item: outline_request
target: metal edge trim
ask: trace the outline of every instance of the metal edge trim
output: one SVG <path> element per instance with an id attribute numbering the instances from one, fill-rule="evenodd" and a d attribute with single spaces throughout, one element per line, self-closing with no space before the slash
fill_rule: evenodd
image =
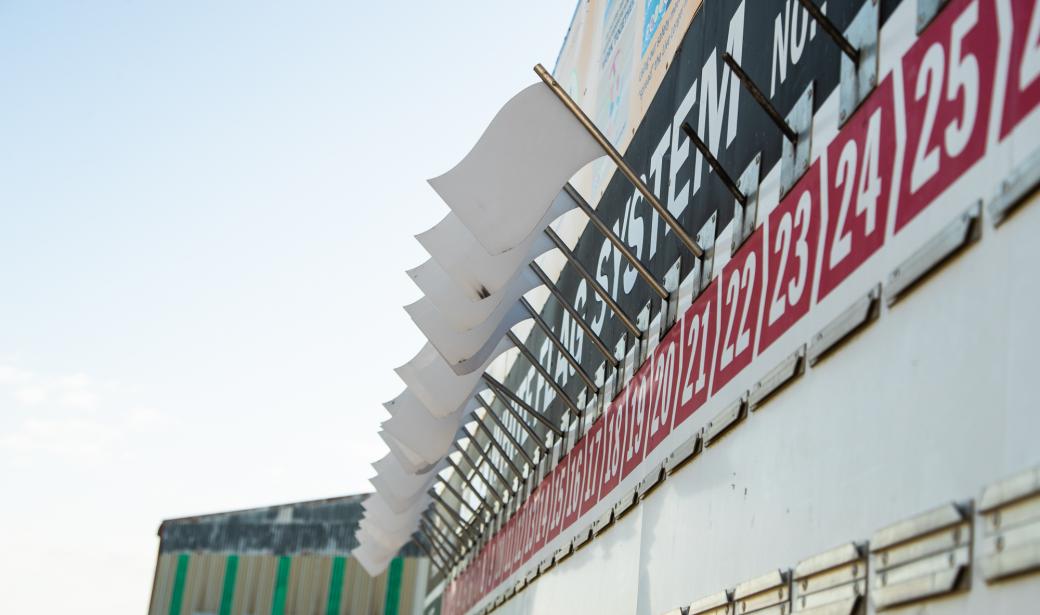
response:
<path id="1" fill-rule="evenodd" d="M 970 520 L 963 510 L 951 502 L 915 516 L 885 527 L 875 532 L 870 541 L 870 548 L 872 554 L 918 537 Z"/>
<path id="2" fill-rule="evenodd" d="M 881 294 L 881 283 L 875 285 L 864 295 L 855 301 L 816 333 L 808 345 L 806 357 L 810 366 L 814 366 L 833 350 L 837 348 L 841 342 L 877 318 L 880 310 L 878 305 Z"/>
<path id="3" fill-rule="evenodd" d="M 746 402 L 745 395 L 741 395 L 736 401 L 732 402 L 728 405 L 711 419 L 705 432 L 704 439 L 705 446 L 711 446 L 723 435 L 742 420 L 746 413 Z"/>
<path id="4" fill-rule="evenodd" d="M 793 578 L 796 580 L 811 576 L 830 569 L 865 559 L 860 547 L 854 543 L 850 542 L 800 561 L 793 570 Z"/>
<path id="5" fill-rule="evenodd" d="M 980 222 L 982 202 L 978 200 L 945 226 L 916 250 L 889 273 L 885 288 L 885 302 L 890 307 L 915 288 L 917 284 L 945 261 L 976 241 L 980 235 L 981 226 Z"/>
<path id="6" fill-rule="evenodd" d="M 984 488 L 979 499 L 979 513 L 984 514 L 1006 505 L 1028 497 L 1040 494 L 1040 467 L 1036 467 L 991 484 Z"/>
<path id="7" fill-rule="evenodd" d="M 789 577 L 788 572 L 776 569 L 767 573 L 738 584 L 734 589 L 733 594 L 733 600 L 737 601 L 742 599 L 786 584 Z"/>
<path id="8" fill-rule="evenodd" d="M 792 380 L 804 373 L 804 359 L 807 345 L 802 344 L 795 352 L 785 358 L 778 364 L 768 371 L 766 375 L 753 385 L 748 395 L 748 410 L 754 412 L 769 398 Z"/>

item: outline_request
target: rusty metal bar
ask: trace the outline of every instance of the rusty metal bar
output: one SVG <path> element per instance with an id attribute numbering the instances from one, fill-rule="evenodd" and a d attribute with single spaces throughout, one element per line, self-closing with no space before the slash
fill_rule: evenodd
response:
<path id="1" fill-rule="evenodd" d="M 641 339 L 643 334 L 635 323 L 630 319 L 602 285 L 590 273 L 571 251 L 565 243 L 551 227 L 547 227 L 544 232 L 570 263 L 608 306 L 614 314 L 637 339 Z"/>
<path id="2" fill-rule="evenodd" d="M 546 381 L 562 400 L 575 417 L 580 417 L 582 413 L 577 407 L 576 403 L 570 398 L 564 390 L 552 377 L 548 370 L 539 362 L 537 358 L 512 331 L 508 331 L 506 336 L 525 358 Z"/>
<path id="3" fill-rule="evenodd" d="M 826 34 L 828 34 L 841 51 L 855 64 L 859 65 L 860 52 L 844 35 L 826 15 L 810 0 L 799 0 L 800 3 Z"/>
<path id="4" fill-rule="evenodd" d="M 703 254 L 703 250 L 686 231 L 679 222 L 659 200 L 628 164 L 609 141 L 545 68 L 540 63 L 533 68 L 535 72 L 579 122 L 610 158 L 625 177 L 630 182 L 690 251 L 699 259 Z"/>
<path id="5" fill-rule="evenodd" d="M 562 293 L 550 279 L 546 273 L 535 262 L 531 262 L 529 266 L 543 284 L 564 308 L 576 323 L 589 338 L 611 366 L 616 368 L 619 363 L 599 336 L 591 328 L 577 312 L 575 308 L 569 303 Z"/>
<path id="6" fill-rule="evenodd" d="M 683 122 L 681 128 L 692 142 L 729 191 L 741 206 L 745 206 L 747 202 L 747 197 L 739 188 L 714 155 L 688 122 Z"/>
<path id="7" fill-rule="evenodd" d="M 798 143 L 798 134 L 779 113 L 757 85 L 729 53 L 725 51 L 722 56 L 724 61 L 742 83 L 752 97 L 763 109 L 769 117 L 791 143 Z"/>

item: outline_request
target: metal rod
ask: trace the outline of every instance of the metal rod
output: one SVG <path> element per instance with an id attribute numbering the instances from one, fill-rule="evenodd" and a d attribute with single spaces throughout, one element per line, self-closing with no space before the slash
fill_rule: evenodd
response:
<path id="1" fill-rule="evenodd" d="M 456 442 L 456 448 L 466 459 L 468 463 L 477 470 L 481 459 L 495 474 L 501 483 L 509 493 L 513 493 L 512 484 L 497 467 L 492 461 L 488 454 L 490 447 L 486 450 L 481 448 L 474 435 L 465 430 L 467 436 L 480 453 L 476 463 L 460 445 Z M 495 444 L 494 440 L 490 440 L 491 444 Z"/>
<path id="2" fill-rule="evenodd" d="M 488 478 L 481 474 L 479 464 L 475 463 L 465 452 L 463 448 L 455 441 L 454 445 L 456 449 L 460 454 L 473 469 L 476 476 L 480 478 L 482 483 L 488 488 L 488 493 L 493 496 L 499 506 L 504 506 L 505 502 L 497 492 L 495 486 L 490 482 Z M 454 466 L 455 463 L 449 459 Z M 488 508 L 492 508 L 490 505 Z"/>
<path id="3" fill-rule="evenodd" d="M 437 535 L 445 544 L 445 548 L 456 554 L 459 548 L 464 548 L 463 538 L 453 532 L 449 532 L 445 529 L 439 528 L 433 520 L 426 516 L 426 512 L 430 512 L 438 517 L 447 529 L 451 527 L 448 522 L 435 508 L 431 507 L 426 510 L 420 517 L 420 523 L 425 522 L 428 526 L 434 530 Z"/>
<path id="4" fill-rule="evenodd" d="M 445 538 L 439 534 L 440 528 L 434 528 L 427 517 L 421 514 L 418 521 L 418 527 L 427 537 L 431 544 L 437 545 L 439 551 L 444 555 L 446 550 L 450 554 L 454 554 L 454 549 L 448 549 L 443 545 Z M 447 556 L 444 561 L 452 561 L 453 557 Z"/>
<path id="5" fill-rule="evenodd" d="M 412 534 L 415 542 L 442 575 L 446 569 L 441 552 L 436 550 L 433 546 L 432 540 L 421 529 Z M 424 538 L 430 543 L 430 547 L 423 543 L 422 538 Z M 436 551 L 437 557 L 433 556 Z"/>
<path id="6" fill-rule="evenodd" d="M 749 92 L 753 99 L 759 104 L 788 140 L 792 143 L 797 143 L 799 134 L 791 128 L 750 77 L 728 52 L 724 52 L 722 57 L 725 62 Z"/>
<path id="7" fill-rule="evenodd" d="M 479 510 L 475 508 L 465 500 L 464 496 L 452 486 L 450 484 L 450 480 L 442 477 L 438 477 L 441 484 L 456 498 L 458 502 L 472 513 L 476 517 L 480 517 L 481 515 Z"/>
<path id="8" fill-rule="evenodd" d="M 443 571 L 441 556 L 438 551 L 438 556 L 434 557 L 434 551 L 431 547 L 424 544 L 423 539 L 432 544 L 432 542 L 425 534 L 423 530 L 419 529 L 412 533 L 412 538 L 417 545 L 430 561 L 433 566 L 439 571 Z"/>
<path id="9" fill-rule="evenodd" d="M 480 453 L 477 460 L 482 460 L 491 468 L 507 490 L 510 498 L 518 491 L 522 480 L 518 481 L 518 485 L 516 490 L 513 489 L 512 483 L 498 468 L 490 456 L 493 447 L 496 443 L 492 440 L 486 448 L 481 446 L 479 442 L 474 439 L 473 443 L 475 447 Z"/>
<path id="10" fill-rule="evenodd" d="M 598 229 L 623 256 L 658 296 L 666 301 L 669 297 L 670 293 L 643 264 L 617 234 L 601 220 L 597 213 L 569 182 L 563 188 L 587 216 L 592 224 Z"/>
<path id="11" fill-rule="evenodd" d="M 489 510 L 494 510 L 494 505 L 487 500 L 486 500 L 460 466 L 448 456 L 444 458 L 452 467 L 460 477 L 469 487 L 471 491 L 482 503 L 485 508 Z M 496 496 L 496 500 L 500 506 L 503 503 Z"/>
<path id="12" fill-rule="evenodd" d="M 426 535 L 431 544 L 437 546 L 445 561 L 451 566 L 461 558 L 460 547 L 447 540 L 441 529 L 436 527 L 431 521 L 422 515 L 419 520 L 419 527 Z"/>
<path id="13" fill-rule="evenodd" d="M 605 289 L 574 255 L 565 243 L 551 227 L 547 227 L 544 232 L 572 265 L 614 313 L 637 339 L 641 339 L 643 334 L 632 320 L 628 317 Z"/>
<path id="14" fill-rule="evenodd" d="M 588 388 L 593 392 L 598 392 L 599 388 L 583 368 L 579 361 L 570 352 L 548 324 L 525 298 L 521 297 L 519 300 L 521 304 L 532 317 L 536 324 L 559 352 L 585 383 Z"/>
<path id="15" fill-rule="evenodd" d="M 554 425 L 550 419 L 537 411 L 504 385 L 500 382 L 485 372 L 482 376 L 484 380 L 492 389 L 496 390 L 496 394 L 504 396 L 530 414 L 547 428 L 561 438 L 564 432 Z M 503 404 L 517 419 L 522 421 L 519 413 L 508 404 Z"/>
<path id="16" fill-rule="evenodd" d="M 508 331 L 507 337 L 525 358 L 546 381 L 562 400 L 567 407 L 577 418 L 582 414 L 575 403 L 564 390 L 552 377 L 548 370 L 539 362 L 537 358 L 512 331 Z"/>
<path id="17" fill-rule="evenodd" d="M 535 464 L 532 458 L 501 421 L 501 420 L 493 410 L 490 404 L 487 402 L 478 394 L 476 398 L 481 405 L 485 408 L 487 412 L 499 428 L 503 432 L 525 460 L 533 468 Z M 521 423 L 526 430 L 530 430 L 524 423 Z M 522 480 L 523 474 L 518 474 L 518 477 Z M 537 438 L 533 436 L 533 439 L 537 445 Z M 527 432 L 532 435 L 532 431 Z"/>
<path id="18" fill-rule="evenodd" d="M 489 440 L 496 448 L 503 459 L 517 478 L 518 480 L 522 481 L 524 477 L 523 473 L 514 463 L 509 455 L 505 450 L 482 420 L 478 418 L 476 422 L 479 429 L 483 431 L 487 436 Z M 523 454 L 533 467 L 534 463 L 527 455 L 525 451 L 514 441 L 514 447 L 523 452 Z M 491 413 L 490 407 L 485 404 L 484 406 L 487 412 Z M 512 440 L 512 436 L 506 432 L 507 436 Z"/>
<path id="19" fill-rule="evenodd" d="M 502 400 L 500 395 L 496 392 L 496 398 L 525 431 L 538 448 L 544 452 L 549 449 L 542 444 L 543 435 L 538 433 L 531 425 L 527 423 L 521 415 L 509 404 L 507 400 Z"/>
<path id="20" fill-rule="evenodd" d="M 591 327 L 568 301 L 537 263 L 531 262 L 529 266 L 543 284 L 564 308 L 576 323 L 590 339 L 611 366 L 616 368 L 619 363 L 599 336 L 593 331 Z"/>
<path id="21" fill-rule="evenodd" d="M 430 492 L 431 497 L 436 503 L 440 504 L 441 508 L 447 511 L 452 518 L 456 521 L 458 527 L 465 533 L 469 534 L 470 530 L 467 526 L 466 521 L 453 509 L 438 495 L 431 489 Z M 446 526 L 450 525 L 444 517 L 438 512 L 436 508 L 432 507 L 430 509 L 444 522 Z M 477 537 L 470 534 L 471 540 Z"/>
<path id="22" fill-rule="evenodd" d="M 482 463 L 490 468 L 495 475 L 496 480 L 501 486 L 505 488 L 506 493 L 511 497 L 513 493 L 512 484 L 496 466 L 491 460 L 488 454 L 490 447 L 487 449 L 482 448 L 472 435 L 467 434 L 470 439 L 471 445 L 478 450 L 478 455 L 475 461 L 461 446 L 455 445 L 458 451 L 477 472 L 479 475 L 479 469 Z M 482 481 L 498 495 L 499 493 L 487 477 L 481 475 Z M 506 505 L 506 499 L 502 497 L 498 497 L 503 507 Z"/>
<path id="23" fill-rule="evenodd" d="M 600 146 L 630 183 L 635 187 L 682 242 L 699 259 L 703 254 L 703 250 L 670 212 L 657 198 L 646 184 L 638 176 L 609 141 L 545 68 L 540 63 L 533 68 L 536 73 Z"/>
<path id="24" fill-rule="evenodd" d="M 441 505 L 441 509 L 448 511 L 449 515 L 455 520 L 459 529 L 469 537 L 469 543 L 478 539 L 480 534 L 473 528 L 452 508 L 441 498 L 436 493 L 431 493 L 432 498 Z M 463 549 L 468 548 L 468 545 L 464 545 Z"/>
<path id="25" fill-rule="evenodd" d="M 712 169 L 741 206 L 745 206 L 747 202 L 747 196 L 741 191 L 733 180 L 731 176 L 727 173 L 718 160 L 688 122 L 683 122 L 681 128 L 706 160 Z"/>
<path id="26" fill-rule="evenodd" d="M 859 50 L 853 45 L 826 15 L 810 0 L 799 0 L 800 3 L 821 28 L 827 33 L 839 48 L 852 62 L 858 66 L 859 62 L 860 54 Z"/>

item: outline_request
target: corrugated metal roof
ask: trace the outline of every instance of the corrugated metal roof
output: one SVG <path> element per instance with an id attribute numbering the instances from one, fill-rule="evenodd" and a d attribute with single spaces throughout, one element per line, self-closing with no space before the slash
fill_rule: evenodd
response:
<path id="1" fill-rule="evenodd" d="M 362 502 L 370 494 L 357 494 L 340 497 L 164 520 L 159 529 L 160 553 L 180 551 L 215 552 L 225 553 L 291 555 L 302 553 L 317 553 L 347 555 L 357 546 L 354 534 L 363 515 Z M 418 555 L 418 548 L 410 542 L 401 550 L 400 555 Z"/>

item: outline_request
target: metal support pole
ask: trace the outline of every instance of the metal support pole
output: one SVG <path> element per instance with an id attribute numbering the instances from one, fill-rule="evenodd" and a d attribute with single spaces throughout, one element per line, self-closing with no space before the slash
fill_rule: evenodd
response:
<path id="1" fill-rule="evenodd" d="M 450 481 L 439 476 L 438 477 L 440 482 L 445 488 L 448 491 L 456 498 L 459 503 L 472 513 L 474 517 L 481 517 L 480 511 L 475 508 L 466 501 L 462 494 L 450 485 Z"/>
<path id="2" fill-rule="evenodd" d="M 516 466 L 508 454 L 487 426 L 478 418 L 476 421 L 478 428 L 486 434 L 490 442 L 498 451 L 501 457 L 510 468 L 510 469 L 521 482 L 524 478 L 522 471 Z M 491 412 L 490 408 L 485 406 L 487 412 Z M 510 481 L 506 481 L 506 484 L 511 484 Z M 519 449 L 521 447 L 515 446 Z M 533 465 L 533 461 L 530 463 Z"/>
<path id="3" fill-rule="evenodd" d="M 451 565 L 461 559 L 464 547 L 460 544 L 449 541 L 444 532 L 433 523 L 426 516 L 421 516 L 419 520 L 419 527 L 425 531 L 432 544 L 436 545 L 444 557 L 444 561 Z"/>
<path id="4" fill-rule="evenodd" d="M 482 449 L 476 441 L 475 436 L 464 430 L 472 443 L 480 453 L 478 460 L 474 461 L 460 445 L 456 442 L 455 447 L 471 466 L 479 472 L 480 459 L 494 472 L 496 476 L 509 493 L 513 492 L 511 483 L 501 472 L 492 461 L 488 455 L 486 450 Z M 486 480 L 483 482 L 493 489 L 493 487 Z M 500 501 L 504 506 L 504 501 L 500 499 Z"/>
<path id="5" fill-rule="evenodd" d="M 723 52 L 723 60 L 748 91 L 752 97 L 762 108 L 787 139 L 792 143 L 798 143 L 798 134 L 784 119 L 750 77 L 728 52 Z"/>
<path id="6" fill-rule="evenodd" d="M 521 297 L 519 300 L 521 304 L 531 316 L 536 324 L 557 350 L 585 383 L 588 388 L 593 392 L 598 392 L 599 388 L 585 371 L 576 357 L 574 357 L 544 319 L 541 316 L 525 298 Z"/>
<path id="7" fill-rule="evenodd" d="M 509 431 L 488 403 L 478 394 L 476 398 L 480 404 L 484 407 L 492 419 L 532 468 L 535 466 L 533 459 Z M 524 427 L 532 437 L 536 444 L 538 442 L 536 434 L 529 430 L 525 423 L 520 424 Z M 538 447 L 544 452 L 548 450 L 543 447 Z M 518 477 L 522 479 L 523 475 L 519 472 Z"/>
<path id="8" fill-rule="evenodd" d="M 686 247 L 699 259 L 703 254 L 703 250 L 681 225 L 671 213 L 657 198 L 650 189 L 631 168 L 616 149 L 545 68 L 540 64 L 536 64 L 534 71 L 582 125 L 610 158 L 625 177 L 640 193 Z"/>
<path id="9" fill-rule="evenodd" d="M 441 498 L 431 489 L 429 493 L 434 502 L 440 504 L 441 508 L 447 511 L 452 518 L 458 524 L 456 525 L 474 541 L 480 534 L 474 535 L 473 530 L 469 528 L 465 520 Z M 438 512 L 436 508 L 431 507 L 431 510 L 444 522 L 446 526 L 450 526 L 446 519 Z"/>
<path id="10" fill-rule="evenodd" d="M 426 535 L 424 531 L 420 530 L 413 533 L 413 537 L 416 543 L 425 554 L 430 561 L 442 575 L 447 569 L 443 559 L 443 554 L 433 547 L 433 541 Z M 423 543 L 422 537 L 429 543 L 429 546 Z M 433 555 L 437 552 L 437 556 Z"/>
<path id="11" fill-rule="evenodd" d="M 454 446 L 461 456 L 473 469 L 475 474 L 488 489 L 488 493 L 493 496 L 496 502 L 500 506 L 504 506 L 505 502 L 496 490 L 496 487 L 491 483 L 487 477 L 480 473 L 480 466 L 471 459 L 460 445 L 455 441 Z M 452 465 L 457 465 L 452 461 Z M 488 506 L 489 510 L 493 507 Z"/>
<path id="12" fill-rule="evenodd" d="M 850 42 L 838 28 L 834 24 L 811 0 L 799 0 L 800 3 L 826 34 L 828 34 L 839 48 L 854 64 L 858 65 L 860 56 L 859 50 L 854 46 Z"/>
<path id="13" fill-rule="evenodd" d="M 589 338 L 611 366 L 616 368 L 619 363 L 602 340 L 591 328 L 550 279 L 537 263 L 531 262 L 529 266 L 539 279 Z"/>
<path id="14" fill-rule="evenodd" d="M 444 458 L 466 484 L 470 488 L 472 493 L 480 500 L 485 508 L 489 510 L 494 510 L 494 505 L 487 501 L 477 489 L 473 483 L 458 464 L 449 457 L 451 456 L 447 456 Z M 501 500 L 497 498 L 497 494 L 493 494 L 493 490 L 491 493 L 496 496 L 496 500 L 499 505 L 502 504 Z"/>
<path id="15" fill-rule="evenodd" d="M 670 292 L 654 277 L 640 259 L 636 257 L 617 233 L 602 221 L 596 211 L 578 192 L 568 181 L 563 187 L 567 194 L 589 218 L 589 222 L 615 247 L 653 291 L 657 293 L 657 297 L 668 301 Z"/>
<path id="16" fill-rule="evenodd" d="M 447 528 L 450 526 L 446 519 L 431 506 L 420 517 L 420 523 L 425 522 L 430 528 L 434 530 L 436 535 L 445 546 L 445 549 L 449 551 L 454 555 L 458 555 L 459 550 L 465 548 L 463 538 L 452 532 L 439 528 L 433 520 L 425 515 L 429 512 L 436 515 Z"/>
<path id="17" fill-rule="evenodd" d="M 563 188 L 587 216 L 592 224 L 599 230 L 622 255 L 638 273 L 642 278 L 660 298 L 667 300 L 671 294 L 664 287 L 642 263 L 617 234 L 600 219 L 597 213 L 569 182 Z"/>
<path id="18" fill-rule="evenodd" d="M 430 561 L 437 571 L 443 573 L 445 568 L 442 562 L 442 556 L 439 551 L 436 551 L 430 546 L 424 543 L 424 540 L 432 545 L 432 540 L 429 539 L 422 530 L 418 530 L 412 534 L 412 538 Z M 434 555 L 435 551 L 438 555 Z"/>
<path id="19" fill-rule="evenodd" d="M 507 337 L 525 358 L 546 381 L 549 385 L 563 401 L 569 411 L 571 411 L 575 417 L 580 417 L 582 413 L 577 407 L 576 403 L 570 398 L 564 390 L 552 377 L 548 370 L 539 362 L 537 358 L 512 331 L 508 331 Z"/>
<path id="20" fill-rule="evenodd" d="M 685 133 L 708 163 L 712 169 L 741 206 L 747 205 L 747 196 L 741 191 L 733 180 L 731 176 L 727 173 L 718 160 L 688 122 L 683 122 L 681 128 Z"/>
<path id="21" fill-rule="evenodd" d="M 547 227 L 544 232 L 570 263 L 608 306 L 614 314 L 637 339 L 641 339 L 643 334 L 635 323 L 627 316 L 602 285 L 588 271 L 551 227 Z"/>
<path id="22" fill-rule="evenodd" d="M 499 395 L 504 396 L 530 414 L 558 437 L 562 437 L 563 433 L 559 428 L 554 425 L 550 419 L 537 411 L 497 380 L 492 377 L 485 372 L 482 376 L 485 382 Z M 523 423 L 522 418 L 517 411 L 508 404 L 503 404 L 517 419 Z"/>

